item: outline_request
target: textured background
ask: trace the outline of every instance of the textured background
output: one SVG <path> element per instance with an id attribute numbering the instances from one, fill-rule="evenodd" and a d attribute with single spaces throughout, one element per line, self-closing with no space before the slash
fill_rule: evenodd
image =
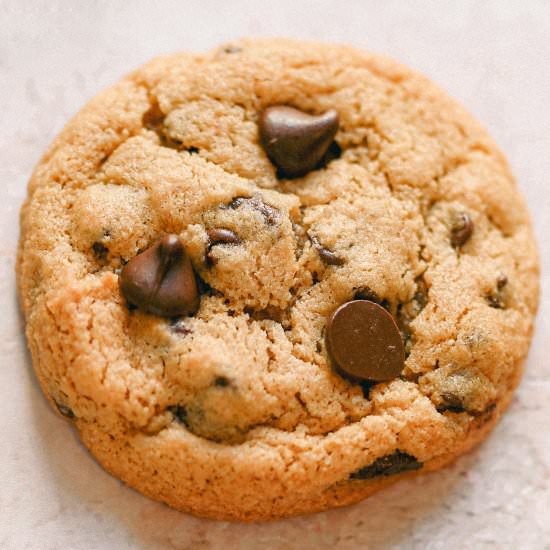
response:
<path id="1" fill-rule="evenodd" d="M 434 549 L 485 548 L 550 549 L 550 360 L 550 2 L 533 0 L 504 1 L 460 0 L 411 1 L 293 0 L 168 1 L 0 0 L 0 403 L 0 546 L 3 550 L 96 549 L 319 549 Z M 18 229 L 18 213 L 30 172 L 51 139 L 88 98 L 155 54 L 181 49 L 204 50 L 241 35 L 283 35 L 350 43 L 393 56 L 425 73 L 465 104 L 486 125 L 507 154 L 531 207 L 543 261 L 542 305 L 525 378 L 509 412 L 483 447 L 447 470 L 402 483 L 358 505 L 318 515 L 262 525 L 240 525 L 202 520 L 174 512 L 131 491 L 101 470 L 81 446 L 67 424 L 50 412 L 34 380 L 22 333 L 14 289 L 14 260 Z"/>

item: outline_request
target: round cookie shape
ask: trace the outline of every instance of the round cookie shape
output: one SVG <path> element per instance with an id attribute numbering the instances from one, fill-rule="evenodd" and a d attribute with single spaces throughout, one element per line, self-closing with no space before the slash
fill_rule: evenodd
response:
<path id="1" fill-rule="evenodd" d="M 394 61 L 347 47 L 275 39 L 243 40 L 202 55 L 182 53 L 154 59 L 96 97 L 68 123 L 35 168 L 22 214 L 17 270 L 18 288 L 35 372 L 54 409 L 76 428 L 85 446 L 108 471 L 132 487 L 179 510 L 219 519 L 262 520 L 313 512 L 356 502 L 397 480 L 443 467 L 484 439 L 509 403 L 528 351 L 538 300 L 538 257 L 527 210 L 504 157 L 490 137 L 465 110 L 424 77 Z"/>

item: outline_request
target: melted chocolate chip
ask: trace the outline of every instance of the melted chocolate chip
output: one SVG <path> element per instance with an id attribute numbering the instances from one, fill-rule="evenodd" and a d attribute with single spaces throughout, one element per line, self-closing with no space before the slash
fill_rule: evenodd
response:
<path id="1" fill-rule="evenodd" d="M 402 336 L 392 316 L 381 306 L 373 302 L 365 300 L 355 300 L 346 303 L 339 307 L 328 320 L 326 328 L 326 340 L 327 348 L 336 368 L 345 375 L 358 380 L 384 381 L 393 379 L 400 375 L 404 366 L 404 349 Z"/>
<path id="2" fill-rule="evenodd" d="M 138 307 L 144 311 L 158 315 L 170 317 L 192 315 L 198 310 L 200 300 L 195 277 L 191 263 L 180 240 L 177 235 L 167 235 L 158 242 L 133 258 L 125 265 L 120 274 L 119 281 L 121 292 L 128 302 Z"/>
<path id="3" fill-rule="evenodd" d="M 387 476 L 396 475 L 404 472 L 417 470 L 422 468 L 423 464 L 413 456 L 398 450 L 394 453 L 380 458 L 370 465 L 360 469 L 350 475 L 350 479 L 355 479 L 362 480 L 374 478 L 380 476 Z"/>
<path id="4" fill-rule="evenodd" d="M 451 243 L 454 248 L 460 248 L 471 238 L 474 228 L 473 222 L 469 214 L 465 212 L 463 212 L 456 215 L 452 224 L 450 238 Z"/>
<path id="5" fill-rule="evenodd" d="M 302 176 L 317 167 L 327 152 L 336 134 L 339 124 L 339 118 L 336 110 L 330 110 L 320 115 L 312 115 L 289 106 L 280 105 L 268 107 L 261 115 L 259 123 L 260 139 L 268 156 L 283 177 L 291 178 Z"/>

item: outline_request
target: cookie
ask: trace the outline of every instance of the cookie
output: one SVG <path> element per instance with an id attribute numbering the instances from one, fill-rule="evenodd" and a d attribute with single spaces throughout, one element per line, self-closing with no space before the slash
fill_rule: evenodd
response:
<path id="1" fill-rule="evenodd" d="M 490 137 L 470 115 L 425 78 L 389 59 L 341 46 L 268 39 L 242 41 L 204 55 L 174 54 L 153 60 L 92 100 L 63 130 L 34 169 L 23 210 L 16 276 L 36 375 L 51 405 L 77 429 L 83 442 L 105 469 L 142 493 L 183 511 L 222 519 L 261 520 L 312 512 L 355 502 L 400 479 L 443 467 L 484 439 L 510 401 L 528 350 L 538 298 L 538 259 L 528 213 L 506 161 Z"/>

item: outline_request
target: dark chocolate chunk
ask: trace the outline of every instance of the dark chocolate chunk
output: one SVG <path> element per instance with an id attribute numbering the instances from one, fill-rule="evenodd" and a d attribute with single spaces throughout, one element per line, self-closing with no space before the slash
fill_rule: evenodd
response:
<path id="1" fill-rule="evenodd" d="M 402 336 L 392 316 L 381 306 L 373 302 L 365 300 L 355 300 L 346 303 L 339 307 L 328 320 L 325 335 L 327 348 L 336 368 L 342 373 L 354 379 L 361 380 L 384 381 L 393 379 L 400 375 L 404 366 L 404 348 Z"/>
<path id="2" fill-rule="evenodd" d="M 469 214 L 465 212 L 463 212 L 456 215 L 453 221 L 451 229 L 450 240 L 453 247 L 457 248 L 461 247 L 471 238 L 474 228 L 473 222 Z"/>
<path id="3" fill-rule="evenodd" d="M 197 310 L 200 302 L 197 284 L 190 260 L 186 253 L 180 238 L 176 235 L 167 235 L 150 247 L 133 258 L 125 265 L 120 274 L 119 281 L 121 292 L 128 302 L 149 313 L 169 317 L 193 315 Z"/>
<path id="4" fill-rule="evenodd" d="M 396 475 L 405 472 L 417 470 L 422 468 L 423 464 L 413 456 L 398 450 L 394 453 L 380 458 L 373 463 L 349 475 L 351 479 L 362 480 L 374 478 L 380 476 L 387 476 Z"/>
<path id="5" fill-rule="evenodd" d="M 268 107 L 261 115 L 259 123 L 260 139 L 267 154 L 282 176 L 290 178 L 302 176 L 317 167 L 327 152 L 336 134 L 339 124 L 338 113 L 334 110 L 330 110 L 320 115 L 312 115 L 289 106 L 280 105 Z"/>

